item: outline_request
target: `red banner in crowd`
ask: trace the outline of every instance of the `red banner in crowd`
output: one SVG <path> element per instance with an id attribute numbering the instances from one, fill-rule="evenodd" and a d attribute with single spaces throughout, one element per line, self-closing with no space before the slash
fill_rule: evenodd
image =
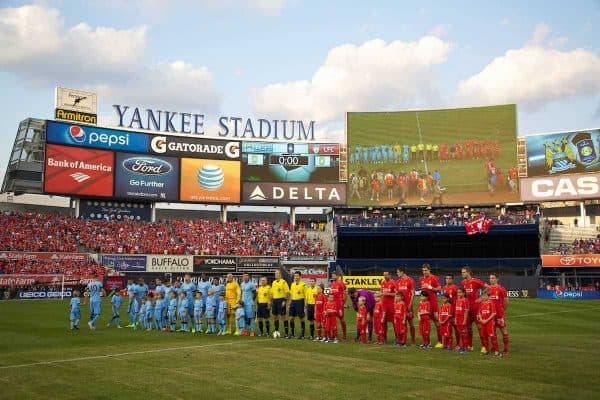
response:
<path id="1" fill-rule="evenodd" d="M 542 255 L 542 266 L 545 268 L 565 267 L 582 268 L 591 267 L 593 268 L 600 267 L 600 254 L 576 254 L 574 255 Z"/>
<path id="2" fill-rule="evenodd" d="M 0 251 L 0 260 L 29 260 L 33 261 L 40 260 L 67 261 L 88 261 L 90 257 L 88 253 L 72 253 L 50 252 L 22 252 L 4 251 Z"/>
<path id="3" fill-rule="evenodd" d="M 467 235 L 472 235 L 478 233 L 488 233 L 491 228 L 493 224 L 492 220 L 485 217 L 481 217 L 470 221 L 465 221 L 464 225 L 467 233 Z"/>

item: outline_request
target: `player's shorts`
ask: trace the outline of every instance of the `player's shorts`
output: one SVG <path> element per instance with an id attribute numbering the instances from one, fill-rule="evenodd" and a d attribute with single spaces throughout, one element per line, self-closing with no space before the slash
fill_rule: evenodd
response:
<path id="1" fill-rule="evenodd" d="M 407 311 L 406 319 L 409 320 L 413 320 L 414 318 L 414 314 L 413 310 L 412 305 L 411 305 L 406 302 L 405 303 L 405 304 Z"/>
<path id="2" fill-rule="evenodd" d="M 268 319 L 270 316 L 270 312 L 268 307 L 268 303 L 258 303 L 257 310 L 257 317 L 263 319 Z"/>
<path id="3" fill-rule="evenodd" d="M 289 316 L 292 317 L 304 318 L 305 314 L 304 309 L 304 300 L 292 300 L 290 304 L 289 311 Z"/>
<path id="4" fill-rule="evenodd" d="M 281 299 L 273 299 L 272 302 L 272 314 L 275 316 L 285 316 L 286 314 L 285 299 L 283 298 L 279 298 Z"/>
<path id="5" fill-rule="evenodd" d="M 193 317 L 195 321 L 200 321 L 202 318 L 203 314 L 201 309 L 195 309 L 193 313 Z"/>
<path id="6" fill-rule="evenodd" d="M 315 309 L 315 320 L 317 324 L 321 324 L 324 323 L 325 319 L 325 317 L 322 311 L 321 312 L 317 312 Z"/>
<path id="7" fill-rule="evenodd" d="M 394 324 L 394 331 L 396 334 L 405 333 L 406 331 L 406 325 L 400 321 L 395 321 Z"/>
<path id="8" fill-rule="evenodd" d="M 314 321 L 315 319 L 315 305 L 313 304 L 308 304 L 307 307 L 307 317 L 308 321 Z"/>
<path id="9" fill-rule="evenodd" d="M 71 312 L 70 315 L 70 320 L 73 321 L 78 320 L 76 319 L 81 319 L 81 314 L 78 310 L 78 312 Z"/>
<path id="10" fill-rule="evenodd" d="M 507 326 L 505 317 L 503 315 L 502 317 L 496 318 L 495 319 L 495 324 L 496 328 L 504 328 Z"/>
<path id="11" fill-rule="evenodd" d="M 486 336 L 491 337 L 496 335 L 495 328 L 495 324 L 493 320 L 485 324 L 486 325 L 481 325 L 481 334 Z"/>
<path id="12" fill-rule="evenodd" d="M 385 320 L 384 322 L 389 323 L 394 323 L 394 311 L 395 313 L 394 304 L 392 303 L 390 304 L 384 304 Z"/>
<path id="13" fill-rule="evenodd" d="M 449 320 L 448 322 L 441 325 L 440 328 L 440 333 L 442 336 L 443 337 L 451 337 L 452 335 L 452 324 Z"/>
<path id="14" fill-rule="evenodd" d="M 90 314 L 97 315 L 99 315 L 101 312 L 101 301 L 93 301 L 89 303 Z"/>
<path id="15" fill-rule="evenodd" d="M 424 317 L 422 316 L 420 321 L 419 322 L 419 331 L 422 336 L 425 335 L 429 335 L 431 327 L 430 324 L 430 319 L 426 318 L 422 318 Z"/>
<path id="16" fill-rule="evenodd" d="M 245 318 L 248 319 L 255 318 L 254 306 L 252 303 L 248 303 L 244 305 L 244 310 Z"/>
<path id="17" fill-rule="evenodd" d="M 337 302 L 339 303 L 336 303 L 338 310 L 337 318 L 342 319 L 344 318 L 344 310 L 345 312 L 344 306 L 342 302 Z"/>

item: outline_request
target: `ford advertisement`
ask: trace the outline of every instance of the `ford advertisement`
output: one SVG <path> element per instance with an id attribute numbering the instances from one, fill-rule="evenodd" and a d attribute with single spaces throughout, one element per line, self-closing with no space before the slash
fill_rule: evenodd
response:
<path id="1" fill-rule="evenodd" d="M 179 167 L 179 159 L 171 157 L 152 156 L 130 153 L 117 153 L 115 167 L 115 196 L 121 198 L 157 201 L 178 201 Z"/>

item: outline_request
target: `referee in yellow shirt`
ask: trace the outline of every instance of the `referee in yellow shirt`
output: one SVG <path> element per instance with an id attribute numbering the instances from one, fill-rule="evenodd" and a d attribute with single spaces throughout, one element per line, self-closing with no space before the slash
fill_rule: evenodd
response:
<path id="1" fill-rule="evenodd" d="M 310 335 L 309 339 L 313 340 L 314 336 L 315 320 L 315 299 L 317 292 L 316 278 L 311 278 L 309 285 L 306 289 L 306 311 L 307 318 L 309 322 L 310 331 Z"/>
<path id="2" fill-rule="evenodd" d="M 301 323 L 301 334 L 299 339 L 304 339 L 305 331 L 305 313 L 306 309 L 305 304 L 307 287 L 304 281 L 301 280 L 301 273 L 297 270 L 294 274 L 294 280 L 291 285 L 290 289 L 291 297 L 291 303 L 289 309 L 289 313 L 291 333 L 291 338 L 295 338 L 295 318 L 299 319 Z"/>
<path id="3" fill-rule="evenodd" d="M 241 297 L 241 290 L 239 285 L 235 279 L 234 280 L 233 274 L 229 273 L 226 279 L 225 292 L 225 296 L 227 304 L 227 322 L 226 333 L 235 333 L 236 326 L 235 319 L 235 307 L 239 301 Z"/>
<path id="4" fill-rule="evenodd" d="M 261 337 L 265 335 L 264 330 L 264 325 L 266 322 L 266 337 L 270 337 L 270 312 L 272 297 L 272 293 L 271 286 L 269 285 L 266 277 L 261 277 L 257 291 L 257 317 L 258 325 L 260 333 L 257 335 Z"/>
<path id="5" fill-rule="evenodd" d="M 288 284 L 281 276 L 281 272 L 278 270 L 275 271 L 275 279 L 272 283 L 271 287 L 272 291 L 272 311 L 274 322 L 274 331 L 279 333 L 279 320 L 280 318 L 284 321 L 285 338 L 288 338 L 289 332 L 288 323 L 286 313 L 286 303 L 289 296 L 289 292 L 290 290 Z"/>

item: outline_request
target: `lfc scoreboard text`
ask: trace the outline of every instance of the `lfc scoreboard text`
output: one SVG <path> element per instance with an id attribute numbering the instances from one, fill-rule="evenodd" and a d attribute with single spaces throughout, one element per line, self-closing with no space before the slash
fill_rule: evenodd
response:
<path id="1" fill-rule="evenodd" d="M 185 202 L 231 204 L 245 203 L 244 199 L 252 199 L 251 193 L 243 193 L 243 190 L 256 190 L 242 183 L 253 182 L 268 185 L 278 192 L 290 193 L 282 196 L 264 196 L 267 204 L 318 205 L 333 197 L 333 205 L 345 205 L 346 193 L 339 186 L 339 144 L 247 142 L 157 134 L 153 135 L 137 132 L 112 129 L 80 124 L 46 121 L 46 153 L 44 177 L 44 192 L 49 194 L 158 202 Z M 311 192 L 306 189 L 315 186 Z M 298 196 L 298 192 L 307 195 Z"/>

